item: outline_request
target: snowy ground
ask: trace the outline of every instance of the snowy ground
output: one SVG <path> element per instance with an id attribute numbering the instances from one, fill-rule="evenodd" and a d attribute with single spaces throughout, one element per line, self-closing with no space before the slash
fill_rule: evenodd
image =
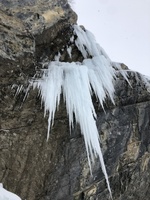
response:
<path id="1" fill-rule="evenodd" d="M 3 188 L 3 185 L 4 184 L 0 183 L 0 200 L 20 200 L 22 199 L 15 194 L 11 192 L 10 192 Z"/>

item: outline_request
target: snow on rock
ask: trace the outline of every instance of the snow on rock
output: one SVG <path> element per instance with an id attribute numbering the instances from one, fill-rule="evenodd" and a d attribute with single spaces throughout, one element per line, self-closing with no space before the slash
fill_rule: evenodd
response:
<path id="1" fill-rule="evenodd" d="M 79 26 L 75 25 L 74 27 L 74 34 L 78 36 L 75 42 L 76 45 L 81 52 L 84 58 L 82 63 L 78 62 L 74 62 L 70 63 L 66 62 L 61 62 L 57 59 L 54 61 L 49 63 L 48 69 L 43 69 L 42 72 L 43 73 L 42 78 L 36 80 L 32 80 L 31 84 L 34 88 L 38 88 L 43 102 L 44 102 L 44 117 L 48 112 L 48 127 L 47 140 L 49 137 L 50 130 L 54 122 L 55 113 L 59 105 L 60 101 L 60 96 L 62 92 L 66 106 L 67 112 L 69 116 L 69 120 L 70 130 L 73 126 L 74 122 L 74 115 L 77 123 L 79 123 L 81 130 L 82 135 L 83 133 L 86 148 L 89 165 L 92 173 L 91 163 L 94 163 L 94 158 L 98 156 L 100 160 L 101 166 L 107 183 L 108 189 L 111 196 L 111 191 L 104 161 L 100 146 L 100 140 L 98 131 L 96 125 L 96 113 L 93 105 L 91 96 L 93 90 L 103 108 L 103 106 L 106 97 L 110 97 L 111 101 L 114 103 L 113 97 L 114 91 L 114 86 L 115 70 L 112 66 L 112 62 L 102 48 L 97 44 L 93 35 L 88 31 L 82 30 Z M 122 75 L 127 79 L 126 74 Z M 67 53 L 71 54 L 68 48 L 69 52 Z"/>
<path id="2" fill-rule="evenodd" d="M 72 54 L 72 50 L 71 46 L 69 47 L 67 47 L 67 51 L 70 58 L 72 58 L 71 52 Z"/>
<path id="3" fill-rule="evenodd" d="M 125 80 L 127 81 L 130 86 L 131 87 L 132 87 L 128 79 L 128 71 L 130 70 L 126 70 L 122 69 L 121 64 L 116 62 L 112 62 L 112 66 L 116 69 L 116 75 L 118 73 L 122 75 Z"/>
<path id="4" fill-rule="evenodd" d="M 150 93 L 150 77 L 145 75 L 143 75 L 139 73 L 134 72 L 135 76 L 137 82 L 141 82 L 142 81 L 145 85 L 146 88 L 149 93 Z"/>
<path id="5" fill-rule="evenodd" d="M 3 184 L 1 182 L 0 184 L 0 200 L 21 200 L 21 198 L 15 194 L 11 192 L 10 192 L 3 188 Z"/>
<path id="6" fill-rule="evenodd" d="M 141 75 L 141 77 L 143 81 L 144 82 L 148 92 L 150 93 L 150 77 L 149 76 Z"/>

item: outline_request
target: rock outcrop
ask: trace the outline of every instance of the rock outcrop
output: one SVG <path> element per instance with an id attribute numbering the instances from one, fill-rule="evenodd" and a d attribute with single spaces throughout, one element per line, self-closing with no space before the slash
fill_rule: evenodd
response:
<path id="1" fill-rule="evenodd" d="M 99 160 L 96 160 L 93 169 L 93 176 L 90 174 L 83 137 L 81 136 L 79 127 L 76 125 L 70 134 L 67 115 L 63 101 L 61 106 L 55 117 L 55 123 L 52 129 L 49 141 L 46 141 L 47 125 L 47 118 L 43 118 L 43 109 L 41 106 L 41 101 L 36 91 L 30 91 L 28 96 L 23 103 L 29 79 L 34 76 L 37 71 L 43 67 L 42 63 L 54 60 L 59 51 L 61 54 L 61 61 L 83 61 L 82 55 L 74 44 L 70 39 L 73 33 L 72 25 L 76 23 L 77 17 L 68 4 L 66 0 L 13 0 L 0 0 L 0 70 L 1 84 L 0 88 L 1 102 L 0 146 L 0 181 L 4 184 L 5 188 L 17 194 L 24 200 L 69 200 L 73 199 L 78 200 L 88 200 L 109 199 L 109 195 L 103 174 L 100 167 Z M 105 114 L 93 96 L 93 101 L 98 114 L 97 122 L 97 126 L 99 130 L 105 162 L 109 177 L 114 200 L 148 200 L 150 196 L 150 128 L 150 93 L 144 82 L 139 74 L 129 71 L 129 78 L 131 86 L 124 79 L 119 76 L 115 86 L 116 91 L 115 96 L 115 106 L 108 100 L 105 106 Z M 72 59 L 67 52 L 67 49 L 70 44 L 72 48 Z"/>

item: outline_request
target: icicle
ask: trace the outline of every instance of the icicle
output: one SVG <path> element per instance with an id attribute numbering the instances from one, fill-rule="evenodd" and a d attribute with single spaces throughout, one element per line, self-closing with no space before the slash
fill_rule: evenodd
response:
<path id="1" fill-rule="evenodd" d="M 61 56 L 60 52 L 59 51 L 57 56 L 56 54 L 54 59 L 56 60 L 54 61 L 59 61 Z"/>
<path id="2" fill-rule="evenodd" d="M 31 85 L 35 88 L 37 87 L 39 90 L 43 101 L 45 106 L 44 109 L 44 117 L 48 111 L 49 114 L 48 123 L 48 125 L 47 140 L 49 137 L 49 136 L 51 125 L 55 124 L 54 123 L 54 117 L 57 106 L 58 107 L 60 100 L 61 89 L 62 85 L 63 77 L 63 69 L 59 66 L 61 66 L 61 63 L 57 61 L 55 62 L 51 62 L 51 63 L 48 70 L 43 70 L 43 74 L 42 78 L 38 80 L 33 82 L 31 80 Z"/>
<path id="3" fill-rule="evenodd" d="M 112 79 L 113 81 L 112 73 L 106 68 L 106 72 L 101 69 L 97 64 L 101 62 L 96 56 L 92 59 L 85 59 L 83 63 L 81 64 L 73 62 L 71 63 L 66 63 L 55 61 L 50 63 L 47 70 L 43 70 L 43 74 L 42 78 L 33 82 L 32 84 L 34 88 L 37 87 L 40 91 L 42 100 L 45 106 L 45 115 L 48 111 L 49 115 L 48 120 L 48 127 L 47 140 L 49 137 L 50 129 L 54 122 L 55 112 L 60 102 L 60 95 L 62 91 L 66 103 L 66 107 L 69 118 L 69 122 L 70 130 L 73 125 L 73 112 L 75 115 L 75 119 L 80 125 L 81 131 L 84 137 L 88 160 L 91 172 L 92 172 L 91 166 L 91 162 L 95 163 L 94 162 L 94 157 L 99 156 L 100 161 L 103 172 L 105 176 L 109 191 L 111 195 L 110 187 L 102 154 L 99 141 L 100 139 L 95 120 L 96 116 L 95 110 L 92 102 L 91 95 L 91 86 L 98 97 L 101 104 L 103 105 L 103 102 L 107 94 L 112 98 L 114 90 Z"/>
<path id="4" fill-rule="evenodd" d="M 71 55 L 72 50 L 71 45 L 69 48 L 67 45 L 67 52 L 70 58 L 72 58 L 72 53 Z"/>
<path id="5" fill-rule="evenodd" d="M 43 74 L 42 78 L 36 80 L 32 80 L 31 84 L 34 88 L 38 88 L 40 92 L 42 100 L 44 103 L 44 115 L 48 114 L 48 127 L 47 140 L 49 137 L 50 129 L 53 124 L 56 110 L 59 105 L 60 101 L 60 94 L 63 93 L 64 100 L 66 103 L 66 107 L 69 118 L 69 122 L 70 130 L 73 125 L 73 115 L 75 115 L 75 119 L 77 123 L 79 123 L 81 130 L 82 135 L 83 133 L 87 154 L 88 160 L 91 172 L 93 171 L 91 165 L 94 161 L 94 158 L 98 156 L 101 164 L 102 170 L 104 174 L 109 192 L 112 199 L 112 196 L 109 181 L 100 146 L 100 141 L 99 134 L 97 129 L 95 120 L 96 118 L 96 113 L 93 105 L 91 96 L 93 90 L 103 108 L 104 108 L 103 103 L 108 95 L 114 104 L 113 96 L 114 92 L 114 85 L 115 69 L 113 69 L 111 60 L 109 58 L 102 48 L 97 44 L 91 32 L 82 30 L 79 26 L 75 25 L 74 27 L 74 33 L 78 37 L 74 40 L 77 47 L 82 54 L 84 58 L 82 63 L 76 62 L 69 63 L 65 62 L 59 62 L 60 54 L 54 59 L 57 60 L 49 63 L 48 69 L 42 70 Z M 127 81 L 127 74 L 121 73 Z M 70 39 L 73 43 L 74 36 Z M 69 49 L 69 56 L 71 53 Z"/>
<path id="6" fill-rule="evenodd" d="M 16 97 L 23 89 L 23 85 L 20 85 L 20 87 L 19 85 L 15 94 Z"/>
<path id="7" fill-rule="evenodd" d="M 70 38 L 70 42 L 73 43 L 74 41 L 74 35 Z"/>

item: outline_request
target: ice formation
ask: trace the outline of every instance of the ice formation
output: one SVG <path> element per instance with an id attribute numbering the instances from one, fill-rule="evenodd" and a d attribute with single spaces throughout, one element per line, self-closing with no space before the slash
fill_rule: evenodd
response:
<path id="1" fill-rule="evenodd" d="M 72 58 L 72 54 L 71 53 L 72 49 L 71 46 L 69 47 L 67 47 L 67 51 L 70 58 Z"/>
<path id="2" fill-rule="evenodd" d="M 15 194 L 11 192 L 10 192 L 3 188 L 3 184 L 1 182 L 0 184 L 0 200 L 21 200 L 21 198 Z"/>
<path id="3" fill-rule="evenodd" d="M 77 123 L 79 123 L 81 130 L 82 135 L 83 133 L 86 148 L 89 165 L 91 170 L 91 165 L 94 161 L 94 158 L 98 156 L 99 157 L 103 173 L 104 173 L 110 195 L 111 195 L 111 191 L 107 173 L 102 154 L 100 146 L 100 140 L 99 135 L 96 124 L 96 113 L 92 101 L 92 92 L 94 92 L 103 108 L 103 103 L 108 96 L 114 104 L 113 96 L 114 92 L 114 83 L 115 71 L 110 60 L 104 51 L 96 42 L 93 35 L 89 31 L 85 31 L 75 24 L 74 29 L 74 34 L 78 38 L 74 40 L 76 45 L 81 52 L 84 58 L 82 63 L 78 62 L 74 62 L 70 63 L 66 62 L 59 62 L 60 53 L 55 60 L 57 61 L 50 62 L 47 69 L 43 69 L 42 72 L 43 73 L 42 78 L 36 80 L 32 80 L 31 84 L 34 88 L 38 88 L 43 102 L 44 102 L 45 116 L 48 112 L 48 125 L 47 140 L 49 137 L 50 130 L 54 122 L 55 113 L 59 105 L 60 101 L 60 96 L 63 92 L 63 97 L 66 104 L 66 107 L 69 118 L 70 130 L 73 126 L 74 122 L 74 116 Z M 68 50 L 67 50 L 71 58 L 71 52 L 68 46 Z M 126 75 L 124 74 L 124 75 L 126 79 Z"/>

